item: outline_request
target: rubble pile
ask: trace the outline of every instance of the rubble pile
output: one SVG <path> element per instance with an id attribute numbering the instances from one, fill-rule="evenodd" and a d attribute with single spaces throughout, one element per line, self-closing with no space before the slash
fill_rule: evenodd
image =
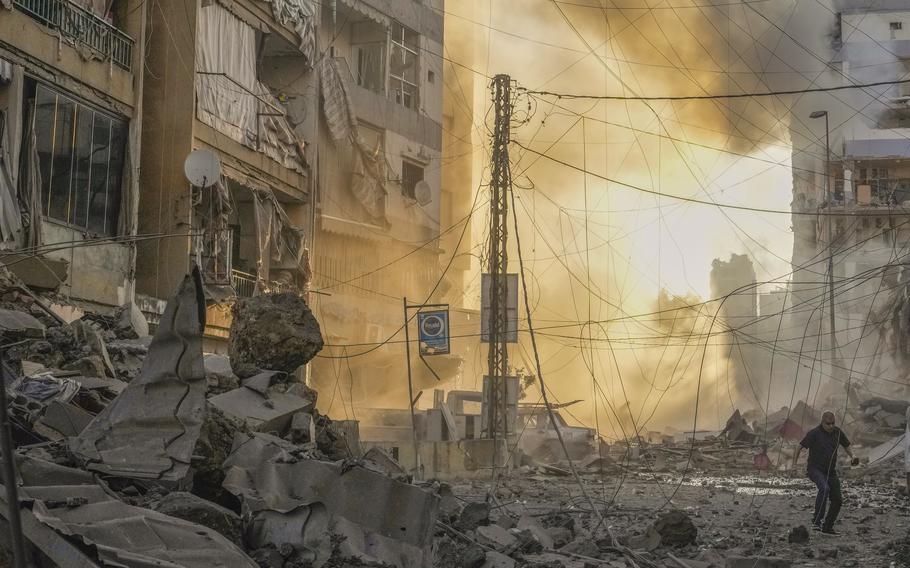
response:
<path id="1" fill-rule="evenodd" d="M 360 460 L 356 427 L 331 421 L 316 410 L 317 393 L 294 379 L 294 373 L 323 347 L 318 325 L 303 301 L 289 293 L 246 300 L 234 310 L 239 339 L 231 344 L 233 358 L 201 354 L 206 304 L 199 272 L 194 269 L 171 298 L 152 338 L 147 338 L 148 324 L 132 304 L 108 316 L 86 314 L 67 322 L 28 302 L 1 318 L 3 341 L 16 343 L 3 370 L 15 429 L 25 531 L 33 553 L 47 556 L 59 566 L 70 566 L 77 559 L 85 565 L 270 567 L 375 566 L 417 567 L 432 564 L 432 543 L 439 498 L 433 486 L 416 486 L 391 457 L 375 452 Z"/>

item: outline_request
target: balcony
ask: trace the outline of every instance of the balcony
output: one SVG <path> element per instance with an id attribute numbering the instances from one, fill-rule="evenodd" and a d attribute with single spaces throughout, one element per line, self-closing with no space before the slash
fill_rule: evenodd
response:
<path id="1" fill-rule="evenodd" d="M 88 11 L 65 0 L 12 0 L 17 9 L 49 27 L 58 30 L 64 37 L 75 41 L 93 50 L 105 59 L 109 59 L 115 64 L 125 70 L 130 71 L 134 40 L 103 19 Z"/>
<path id="2" fill-rule="evenodd" d="M 291 292 L 299 294 L 301 293 L 295 286 L 279 282 L 271 282 L 264 286 L 263 283 L 259 282 L 256 275 L 244 272 L 235 269 L 231 271 L 231 283 L 237 298 L 246 298 L 254 296 L 256 292 L 258 283 L 261 292 L 270 293 Z"/>

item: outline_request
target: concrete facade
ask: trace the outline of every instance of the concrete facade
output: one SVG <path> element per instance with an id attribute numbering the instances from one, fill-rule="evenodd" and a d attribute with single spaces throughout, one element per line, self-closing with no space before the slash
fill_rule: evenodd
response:
<path id="1" fill-rule="evenodd" d="M 905 83 L 881 87 L 872 100 L 852 100 L 848 115 L 829 102 L 818 102 L 818 110 L 829 110 L 831 156 L 825 161 L 823 118 L 813 121 L 821 133 L 812 151 L 797 152 L 794 145 L 794 251 L 788 328 L 794 352 L 818 351 L 812 374 L 801 370 L 801 389 L 810 387 L 809 396 L 827 382 L 820 396 L 845 397 L 844 386 L 891 391 L 894 385 L 875 382 L 873 377 L 904 377 L 908 355 L 906 335 L 910 328 L 902 321 L 910 276 L 900 267 L 910 235 L 906 205 L 910 197 L 910 111 L 907 106 L 910 94 Z M 841 2 L 834 36 L 830 77 L 844 84 L 904 79 L 910 64 L 910 11 L 902 2 L 881 2 L 872 9 L 861 2 Z M 834 343 L 831 338 L 827 261 L 833 255 L 834 300 Z M 864 91 L 853 97 L 870 96 Z"/>
<path id="2" fill-rule="evenodd" d="M 191 261 L 202 261 L 205 281 L 215 299 L 229 301 L 235 294 L 244 296 L 281 287 L 304 290 L 308 281 L 306 238 L 300 239 L 301 255 L 287 253 L 283 230 L 288 229 L 301 238 L 311 232 L 311 175 L 303 145 L 314 140 L 307 117 L 314 112 L 314 99 L 289 94 L 314 80 L 313 63 L 303 52 L 303 42 L 294 26 L 304 20 L 278 22 L 269 3 L 252 0 L 204 4 L 193 0 L 165 2 L 150 17 L 151 25 L 170 32 L 151 36 L 146 64 L 146 121 L 144 131 L 140 231 L 171 236 L 140 244 L 138 268 L 138 292 L 143 295 L 143 306 L 152 307 L 151 298 L 165 298 L 186 272 Z M 182 167 L 187 156 L 195 150 L 209 150 L 220 159 L 224 195 L 213 188 L 191 188 Z M 211 306 L 208 319 L 209 348 L 216 350 L 227 336 L 231 313 L 222 306 Z M 299 154 L 280 160 L 269 152 L 266 129 L 275 123 L 284 128 L 285 146 L 300 148 Z M 232 111 L 251 104 L 256 140 L 238 138 Z M 223 28 L 208 28 L 217 19 L 259 41 L 243 45 L 237 37 L 218 37 Z M 251 62 L 243 77 L 235 64 L 237 59 Z M 319 5 L 311 2 L 312 20 L 317 17 Z M 211 52 L 224 59 L 213 62 Z"/>
<path id="3" fill-rule="evenodd" d="M 106 15 L 100 7 L 83 7 L 67 1 L 46 3 L 18 0 L 0 9 L 0 59 L 8 65 L 12 75 L 0 81 L 0 110 L 4 117 L 3 147 L 10 175 L 21 203 L 32 203 L 31 210 L 20 210 L 25 225 L 20 235 L 0 245 L 6 251 L 34 247 L 27 256 L 11 256 L 10 267 L 34 288 L 53 288 L 66 297 L 103 309 L 120 305 L 133 297 L 136 222 L 139 182 L 139 162 L 143 99 L 143 58 L 148 7 L 140 0 L 115 3 Z M 57 172 L 39 184 L 29 185 L 30 137 L 33 132 L 37 135 L 37 169 L 47 174 L 52 159 Z M 101 206 L 105 220 L 98 224 L 88 223 L 88 209 Z M 35 103 L 39 89 L 59 103 Z M 112 163 L 123 166 L 121 172 L 98 174 Z M 55 207 L 50 206 L 50 183 L 54 184 Z M 69 197 L 62 200 L 60 189 L 68 185 Z M 36 113 L 41 112 L 42 125 L 34 127 Z M 116 123 L 118 136 L 112 137 L 111 123 Z M 107 43 L 98 43 L 98 37 L 113 38 Z M 98 201 L 98 185 L 106 188 Z M 50 138 L 49 127 L 58 138 Z M 28 200 L 34 191 L 37 201 Z"/>
<path id="4" fill-rule="evenodd" d="M 443 158 L 453 147 L 445 132 L 444 104 L 448 67 L 443 63 L 444 21 L 443 2 L 368 0 L 338 2 L 335 11 L 323 10 L 319 37 L 346 79 L 360 134 L 370 149 L 376 149 L 386 170 L 383 186 L 384 217 L 370 214 L 352 190 L 353 155 L 348 145 L 332 142 L 321 111 L 318 132 L 317 208 L 313 264 L 313 288 L 322 293 L 314 297 L 315 309 L 328 343 L 364 344 L 348 351 L 358 352 L 392 339 L 381 348 L 342 362 L 348 397 L 359 405 L 407 407 L 407 379 L 404 373 L 403 318 L 402 297 L 412 303 L 452 301 L 454 307 L 462 305 L 450 299 L 461 296 L 462 279 L 448 280 L 443 275 L 454 251 L 439 236 L 458 215 L 451 195 L 463 192 L 464 184 L 456 188 L 443 185 L 454 177 Z M 458 374 L 462 358 L 455 356 L 428 357 L 429 369 L 414 355 L 412 366 L 418 391 Z M 315 360 L 312 375 L 316 390 L 331 391 L 341 371 L 336 360 Z M 471 314 L 452 314 L 456 321 L 466 320 Z M 407 51 L 404 65 L 395 62 Z M 470 180 L 470 168 L 460 172 Z M 411 84 L 403 87 L 398 74 Z"/>

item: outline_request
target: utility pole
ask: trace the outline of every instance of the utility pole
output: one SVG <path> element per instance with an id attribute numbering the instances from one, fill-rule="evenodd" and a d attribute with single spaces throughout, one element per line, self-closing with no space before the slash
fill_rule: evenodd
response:
<path id="1" fill-rule="evenodd" d="M 490 289 L 488 371 L 490 390 L 486 413 L 487 435 L 494 440 L 494 473 L 497 466 L 496 458 L 499 454 L 500 443 L 505 446 L 508 434 L 508 422 L 506 380 L 509 371 L 507 341 L 508 337 L 507 288 L 507 272 L 508 268 L 507 237 L 508 197 L 512 184 L 509 157 L 510 129 L 512 109 L 510 87 L 512 82 L 509 75 L 499 74 L 492 79 L 493 99 L 495 116 L 492 141 L 490 218 L 488 266 Z"/>
<path id="2" fill-rule="evenodd" d="M 825 183 L 825 193 L 827 205 L 827 221 L 826 225 L 828 256 L 827 261 L 827 270 L 829 326 L 829 337 L 830 347 L 829 360 L 831 377 L 839 376 L 838 370 L 835 315 L 834 294 L 834 260 L 835 250 L 833 244 L 833 197 L 830 184 L 830 138 L 829 117 L 827 111 L 814 111 L 809 116 L 814 119 L 825 117 L 825 150 L 826 148 L 824 177 Z"/>

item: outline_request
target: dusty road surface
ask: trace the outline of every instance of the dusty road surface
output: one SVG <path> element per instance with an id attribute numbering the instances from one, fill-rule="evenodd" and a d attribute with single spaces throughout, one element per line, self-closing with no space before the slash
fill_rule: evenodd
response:
<path id="1" fill-rule="evenodd" d="M 893 567 L 910 566 L 910 501 L 898 491 L 896 475 L 869 476 L 860 468 L 842 472 L 845 503 L 835 529 L 840 535 L 828 535 L 796 527 L 810 527 L 816 488 L 800 475 L 706 474 L 586 473 L 582 477 L 588 499 L 572 477 L 536 473 L 512 476 L 498 482 L 478 480 L 453 483 L 452 490 L 457 499 L 477 503 L 490 499 L 490 523 L 513 527 L 512 535 L 533 519 L 551 536 L 553 553 L 534 545 L 515 551 L 506 543 L 497 542 L 495 532 L 463 526 L 460 534 L 448 530 L 449 537 L 463 547 L 479 546 L 488 552 L 487 566 L 512 566 L 508 562 L 490 563 L 490 547 L 508 554 L 517 566 L 543 567 L 644 566 L 691 567 L 730 566 L 775 567 L 792 566 Z M 662 535 L 651 528 L 660 515 L 673 510 L 681 511 L 661 527 Z M 599 505 L 608 504 L 602 527 L 590 510 L 590 500 Z M 437 539 L 437 567 L 453 561 L 445 557 L 444 536 Z M 616 547 L 610 542 L 610 532 L 616 537 Z"/>

